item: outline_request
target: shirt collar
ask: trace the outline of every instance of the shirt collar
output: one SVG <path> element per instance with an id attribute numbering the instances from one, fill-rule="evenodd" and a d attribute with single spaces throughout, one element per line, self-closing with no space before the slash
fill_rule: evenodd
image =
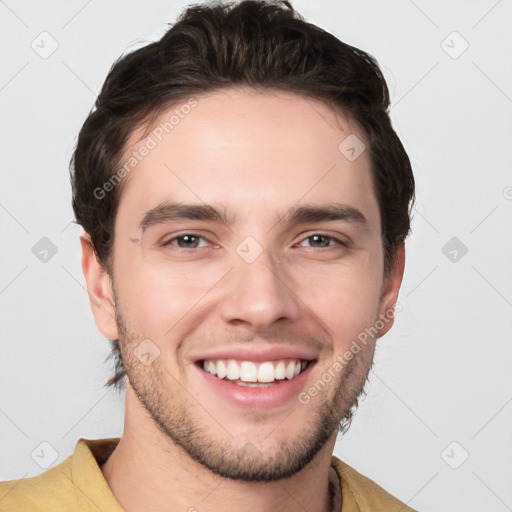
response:
<path id="1" fill-rule="evenodd" d="M 114 438 L 98 439 L 93 440 L 80 438 L 76 446 L 72 459 L 72 480 L 84 498 L 92 502 L 96 509 L 104 509 L 110 512 L 124 512 L 104 477 L 100 467 L 108 458 L 120 441 L 119 437 Z M 330 488 L 335 490 L 332 496 L 332 512 L 358 511 L 359 509 L 353 495 L 342 485 L 343 477 L 339 467 L 339 458 L 333 456 L 329 473 L 329 482 Z"/>

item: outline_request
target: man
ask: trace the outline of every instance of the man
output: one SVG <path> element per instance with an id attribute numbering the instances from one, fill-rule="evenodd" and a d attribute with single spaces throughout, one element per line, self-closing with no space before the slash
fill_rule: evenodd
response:
<path id="1" fill-rule="evenodd" d="M 404 511 L 413 510 L 333 455 L 337 435 L 346 432 L 371 367 L 376 341 L 390 329 L 404 268 L 404 240 L 408 234 L 414 185 L 410 162 L 388 118 L 389 95 L 383 76 L 373 58 L 307 22 L 287 4 L 247 1 L 232 5 L 191 6 L 161 40 L 129 54 L 114 65 L 79 136 L 72 167 L 73 205 L 77 222 L 84 228 L 82 264 L 96 326 L 113 344 L 117 373 L 107 384 L 126 388 L 126 415 L 122 438 L 96 440 L 80 439 L 72 456 L 39 476 L 0 484 L 0 511 L 232 511 Z"/>

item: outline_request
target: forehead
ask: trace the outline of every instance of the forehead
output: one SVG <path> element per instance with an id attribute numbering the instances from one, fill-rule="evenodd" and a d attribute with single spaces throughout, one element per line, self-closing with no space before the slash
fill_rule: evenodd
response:
<path id="1" fill-rule="evenodd" d="M 133 133 L 126 146 L 124 162 L 137 153 L 137 163 L 127 177 L 122 192 L 118 214 L 127 213 L 134 216 L 168 199 L 186 202 L 201 202 L 227 208 L 242 209 L 246 215 L 273 212 L 281 216 L 292 206 L 303 200 L 310 203 L 341 202 L 361 206 L 365 203 L 370 221 L 378 222 L 378 209 L 373 189 L 369 151 L 364 151 L 355 159 L 347 157 L 345 141 L 356 142 L 358 151 L 363 147 L 365 137 L 354 123 L 322 102 L 281 91 L 257 91 L 250 89 L 226 89 L 195 96 L 193 102 L 185 100 L 164 112 L 150 128 L 142 127 Z M 141 151 L 144 146 L 151 149 Z"/>

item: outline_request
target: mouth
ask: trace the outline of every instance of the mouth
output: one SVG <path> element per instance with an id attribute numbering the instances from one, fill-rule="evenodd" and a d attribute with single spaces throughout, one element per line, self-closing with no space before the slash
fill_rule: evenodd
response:
<path id="1" fill-rule="evenodd" d="M 251 361 L 243 361 L 232 359 L 198 360 L 196 364 L 200 370 L 214 377 L 219 380 L 235 384 L 242 387 L 263 388 L 275 386 L 279 384 L 294 380 L 301 375 L 311 366 L 316 362 L 316 359 L 309 360 L 299 359 L 282 359 L 270 361 L 255 362 Z"/>

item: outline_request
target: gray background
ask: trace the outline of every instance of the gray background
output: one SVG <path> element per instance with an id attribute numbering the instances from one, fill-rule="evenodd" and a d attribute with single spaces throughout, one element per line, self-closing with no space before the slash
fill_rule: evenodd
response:
<path id="1" fill-rule="evenodd" d="M 367 397 L 362 403 L 349 433 L 337 443 L 335 454 L 415 508 L 425 511 L 512 511 L 512 363 L 511 332 L 512 284 L 511 260 L 512 180 L 511 166 L 512 114 L 512 1 L 343 1 L 295 1 L 294 6 L 309 20 L 376 56 L 384 72 L 393 98 L 391 117 L 412 161 L 418 186 L 412 238 L 408 239 L 406 272 L 399 300 L 403 307 L 391 332 L 379 341 Z M 187 3 L 179 1 L 109 2 L 90 1 L 44 2 L 8 0 L 0 3 L 1 70 L 0 75 L 1 132 L 0 249 L 0 481 L 39 474 L 45 464 L 56 465 L 72 453 L 78 439 L 118 436 L 122 433 L 123 398 L 102 386 L 113 371 L 105 361 L 110 347 L 94 326 L 80 264 L 79 229 L 72 222 L 68 165 L 77 135 L 113 61 L 124 52 L 159 38 Z M 42 262 L 45 236 L 55 247 Z"/>

